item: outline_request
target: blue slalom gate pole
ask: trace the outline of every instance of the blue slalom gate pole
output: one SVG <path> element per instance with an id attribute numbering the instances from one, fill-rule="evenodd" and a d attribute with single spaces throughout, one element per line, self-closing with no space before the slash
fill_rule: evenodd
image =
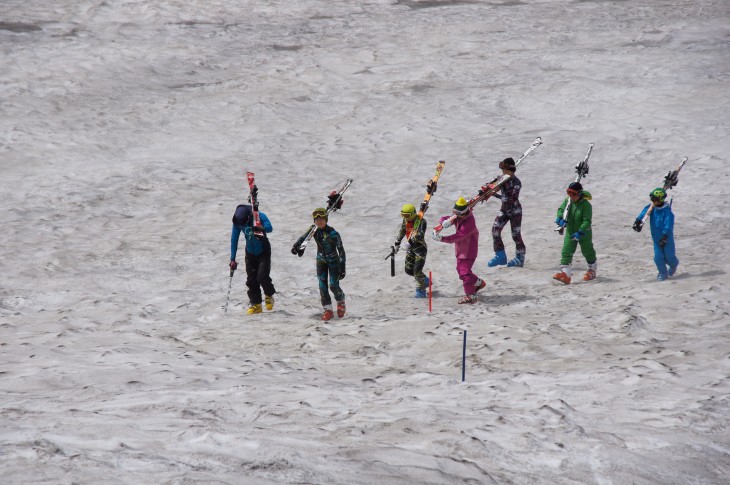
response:
<path id="1" fill-rule="evenodd" d="M 464 330 L 463 337 L 462 361 L 462 382 L 466 381 L 465 380 L 465 366 L 466 346 L 467 332 L 468 331 Z"/>

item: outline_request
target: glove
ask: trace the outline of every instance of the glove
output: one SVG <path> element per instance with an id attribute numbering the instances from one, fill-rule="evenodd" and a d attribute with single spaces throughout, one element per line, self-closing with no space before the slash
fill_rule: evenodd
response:
<path id="1" fill-rule="evenodd" d="M 291 253 L 294 255 L 298 255 L 299 253 L 299 245 L 295 244 L 291 249 Z"/>
<path id="2" fill-rule="evenodd" d="M 561 227 L 565 227 L 567 224 L 567 222 L 561 217 L 556 217 L 555 222 L 557 225 Z"/>
<path id="3" fill-rule="evenodd" d="M 432 238 L 435 240 L 440 242 L 442 240 L 443 236 L 439 233 L 432 233 Z"/>
<path id="4" fill-rule="evenodd" d="M 410 249 L 411 245 L 409 241 L 407 240 L 405 240 L 402 244 L 402 249 L 406 252 Z"/>
<path id="5" fill-rule="evenodd" d="M 667 243 L 668 239 L 668 235 L 666 234 L 664 234 L 657 243 L 661 248 L 665 247 Z"/>
<path id="6" fill-rule="evenodd" d="M 400 243 L 397 243 L 397 242 L 393 244 L 393 255 L 397 254 L 400 249 Z"/>
<path id="7" fill-rule="evenodd" d="M 339 276 L 339 280 L 343 280 L 345 278 L 346 274 L 346 270 L 345 265 L 342 265 L 340 269 Z"/>
<path id="8" fill-rule="evenodd" d="M 336 199 L 337 199 L 338 195 L 336 191 L 332 191 L 328 196 L 328 208 L 332 208 L 334 206 L 335 209 L 339 209 L 343 206 L 344 198 L 343 200 L 341 197 L 339 201 L 335 203 Z"/>
<path id="9" fill-rule="evenodd" d="M 578 231 L 573 234 L 572 233 L 571 239 L 575 241 L 579 241 L 580 239 L 584 234 L 582 231 Z"/>
<path id="10" fill-rule="evenodd" d="M 231 260 L 229 264 L 230 272 L 230 274 L 231 278 L 233 275 L 233 274 L 237 268 L 237 263 L 235 260 Z"/>
<path id="11" fill-rule="evenodd" d="M 483 186 L 482 185 L 478 192 L 478 195 L 481 196 L 483 195 L 491 189 L 491 187 L 487 185 Z"/>
<path id="12" fill-rule="evenodd" d="M 632 227 L 636 232 L 641 232 L 642 228 L 642 222 L 640 219 L 636 219 Z"/>

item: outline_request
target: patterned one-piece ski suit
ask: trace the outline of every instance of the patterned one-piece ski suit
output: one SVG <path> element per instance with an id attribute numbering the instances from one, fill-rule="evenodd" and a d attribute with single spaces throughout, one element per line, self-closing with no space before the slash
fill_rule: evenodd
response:
<path id="1" fill-rule="evenodd" d="M 527 252 L 521 234 L 522 207 L 519 201 L 519 195 L 521 188 L 521 182 L 516 176 L 512 176 L 501 186 L 502 194 L 502 205 L 500 211 L 496 217 L 492 228 L 493 246 L 495 253 L 506 250 L 501 235 L 503 229 L 509 221 L 511 228 L 511 235 L 516 247 L 516 254 L 524 256 Z"/>
<path id="2" fill-rule="evenodd" d="M 316 268 L 319 285 L 321 303 L 323 307 L 331 306 L 332 302 L 329 292 L 330 290 L 338 303 L 345 300 L 345 294 L 341 288 L 339 282 L 341 278 L 345 274 L 346 262 L 346 256 L 340 235 L 337 231 L 328 225 L 321 229 L 317 228 L 313 235 L 313 238 L 317 245 Z M 294 244 L 298 246 L 302 243 L 313 226 Z"/>
<path id="3" fill-rule="evenodd" d="M 396 245 L 400 245 L 404 237 L 411 239 L 407 239 L 410 245 L 405 257 L 405 273 L 414 277 L 417 283 L 417 288 L 422 290 L 426 288 L 427 279 L 423 271 L 427 254 L 427 247 L 425 239 L 425 232 L 428 224 L 425 219 L 420 222 L 418 229 L 414 232 L 413 228 L 415 221 L 409 221 L 403 220 L 395 241 Z"/>

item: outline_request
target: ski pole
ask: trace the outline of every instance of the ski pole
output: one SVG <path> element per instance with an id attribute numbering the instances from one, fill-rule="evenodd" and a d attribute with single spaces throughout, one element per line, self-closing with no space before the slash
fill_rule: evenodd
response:
<path id="1" fill-rule="evenodd" d="M 391 246 L 391 251 L 388 256 L 386 256 L 385 260 L 386 260 L 390 258 L 391 260 L 391 276 L 394 277 L 395 275 L 395 263 L 394 259 L 396 252 L 395 246 Z"/>
<path id="2" fill-rule="evenodd" d="M 229 283 L 226 300 L 224 307 L 224 314 L 228 315 L 227 314 L 227 310 L 229 302 L 230 297 L 230 293 L 232 285 L 232 281 L 233 275 L 235 270 L 231 269 L 230 272 L 230 276 Z"/>
<path id="3" fill-rule="evenodd" d="M 466 381 L 465 380 L 465 367 L 466 347 L 467 331 L 465 328 L 463 335 L 462 359 L 462 382 Z"/>
<path id="4" fill-rule="evenodd" d="M 395 258 L 395 248 L 396 247 L 392 246 L 391 259 L 391 277 L 395 277 L 395 261 L 394 256 Z"/>

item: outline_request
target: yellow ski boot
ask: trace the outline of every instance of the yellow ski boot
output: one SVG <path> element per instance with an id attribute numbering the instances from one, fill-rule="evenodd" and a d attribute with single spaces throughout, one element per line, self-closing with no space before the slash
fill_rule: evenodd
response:
<path id="1" fill-rule="evenodd" d="M 247 314 L 251 315 L 252 314 L 258 314 L 262 313 L 262 305 L 260 304 L 253 304 L 247 309 Z"/>

